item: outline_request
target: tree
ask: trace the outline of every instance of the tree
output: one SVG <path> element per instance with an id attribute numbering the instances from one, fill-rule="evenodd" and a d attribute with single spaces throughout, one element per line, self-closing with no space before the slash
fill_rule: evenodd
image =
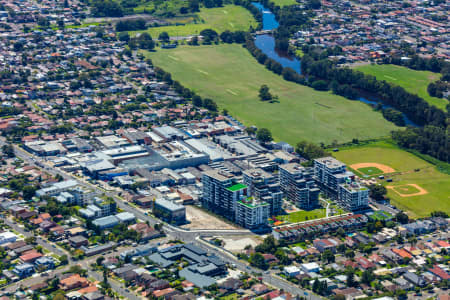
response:
<path id="1" fill-rule="evenodd" d="M 396 221 L 402 224 L 404 224 L 408 223 L 409 219 L 408 215 L 407 215 L 403 212 L 399 212 L 395 217 Z"/>
<path id="2" fill-rule="evenodd" d="M 59 29 L 63 30 L 65 25 L 64 23 L 64 19 L 62 18 L 60 19 L 58 19 L 57 24 Z"/>
<path id="3" fill-rule="evenodd" d="M 192 98 L 192 102 L 194 106 L 198 107 L 202 107 L 203 106 L 203 102 L 201 97 L 197 95 L 194 95 Z"/>
<path id="4" fill-rule="evenodd" d="M 22 192 L 24 200 L 31 200 L 35 193 L 37 189 L 35 186 L 28 185 L 23 188 Z"/>
<path id="5" fill-rule="evenodd" d="M 128 32 L 124 31 L 125 32 L 121 32 L 118 34 L 118 38 L 120 41 L 127 42 L 130 40 L 130 36 Z"/>
<path id="6" fill-rule="evenodd" d="M 349 258 L 354 258 L 355 254 L 353 250 L 349 249 L 345 251 L 345 256 Z"/>
<path id="7" fill-rule="evenodd" d="M 384 200 L 384 196 L 387 194 L 387 190 L 385 186 L 377 184 L 373 184 L 369 186 L 370 192 L 370 197 L 377 201 Z"/>
<path id="8" fill-rule="evenodd" d="M 259 90 L 259 97 L 261 101 L 267 101 L 272 100 L 273 97 L 270 92 L 268 86 L 264 84 L 264 85 L 261 86 Z"/>
<path id="9" fill-rule="evenodd" d="M 200 32 L 201 37 L 202 36 L 203 36 L 203 40 L 205 44 L 209 44 L 218 40 L 218 33 L 215 31 L 211 29 L 205 29 Z"/>
<path id="10" fill-rule="evenodd" d="M 101 266 L 103 262 L 105 259 L 103 256 L 99 256 L 96 260 L 96 264 L 99 266 Z"/>
<path id="11" fill-rule="evenodd" d="M 347 278 L 346 283 L 348 287 L 355 287 L 357 284 L 356 280 L 355 282 L 354 274 L 353 270 L 349 270 L 346 275 L 347 275 Z"/>
<path id="12" fill-rule="evenodd" d="M 15 153 L 14 148 L 11 144 L 6 144 L 2 146 L 2 149 L 3 155 L 7 157 L 7 158 L 11 158 L 15 157 Z"/>
<path id="13" fill-rule="evenodd" d="M 296 146 L 296 152 L 303 157 L 309 160 L 314 159 L 320 157 L 324 157 L 329 155 L 326 151 L 319 146 L 309 142 L 305 141 L 300 141 Z"/>
<path id="14" fill-rule="evenodd" d="M 268 268 L 269 266 L 262 255 L 261 253 L 255 252 L 257 253 L 253 253 L 250 257 L 250 263 L 251 265 L 263 270 L 269 269 Z"/>
<path id="15" fill-rule="evenodd" d="M 440 211 L 435 211 L 431 213 L 431 217 L 437 217 L 448 218 L 448 214 L 446 212 Z"/>
<path id="16" fill-rule="evenodd" d="M 370 270 L 366 270 L 362 273 L 361 282 L 369 285 L 375 278 L 373 272 Z"/>
<path id="17" fill-rule="evenodd" d="M 258 130 L 256 136 L 257 140 L 258 140 L 263 143 L 267 143 L 273 140 L 272 135 L 269 129 L 265 128 L 262 128 Z"/>
<path id="18" fill-rule="evenodd" d="M 334 262 L 335 260 L 335 256 L 332 252 L 332 251 L 328 249 L 326 250 L 322 253 L 322 261 L 326 262 L 327 263 Z"/>
<path id="19" fill-rule="evenodd" d="M 255 251 L 265 253 L 272 253 L 276 252 L 277 248 L 277 245 L 273 235 L 268 235 L 260 245 L 256 246 Z"/>
<path id="20" fill-rule="evenodd" d="M 111 0 L 93 0 L 91 3 L 91 12 L 94 17 L 121 17 L 124 15 L 124 11 L 122 7 L 118 2 Z"/>
<path id="21" fill-rule="evenodd" d="M 311 85 L 311 87 L 315 89 L 315 90 L 324 91 L 328 90 L 328 83 L 326 81 L 322 80 L 315 80 Z"/>
<path id="22" fill-rule="evenodd" d="M 61 265 L 65 265 L 68 264 L 68 259 L 67 255 L 64 255 L 60 256 L 59 260 Z"/>
<path id="23" fill-rule="evenodd" d="M 164 31 L 165 32 L 161 32 L 158 37 L 158 41 L 159 40 L 163 42 L 166 43 L 170 41 L 170 37 L 168 33 Z"/>

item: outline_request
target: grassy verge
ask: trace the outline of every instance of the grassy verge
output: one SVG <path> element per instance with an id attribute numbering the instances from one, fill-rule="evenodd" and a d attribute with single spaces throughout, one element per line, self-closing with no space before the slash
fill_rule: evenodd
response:
<path id="1" fill-rule="evenodd" d="M 379 80 L 384 80 L 388 82 L 402 87 L 409 92 L 416 94 L 422 98 L 430 104 L 435 106 L 445 111 L 448 100 L 432 97 L 428 94 L 427 89 L 429 83 L 434 82 L 439 79 L 441 75 L 439 74 L 427 71 L 417 71 L 405 67 L 394 65 L 365 65 L 356 67 L 356 69 L 368 74 L 375 76 Z"/>
<path id="2" fill-rule="evenodd" d="M 398 128 L 383 118 L 381 113 L 373 111 L 368 105 L 357 101 L 351 101 L 328 92 L 320 92 L 308 87 L 285 81 L 282 77 L 271 72 L 257 62 L 242 45 L 232 44 L 222 44 L 209 46 L 184 46 L 168 50 L 159 50 L 155 52 L 144 52 L 146 56 L 152 59 L 155 65 L 161 67 L 172 74 L 172 77 L 202 96 L 214 99 L 221 109 L 227 109 L 229 113 L 248 126 L 266 127 L 271 130 L 275 139 L 295 144 L 301 139 L 305 139 L 318 143 L 323 142 L 328 145 L 335 140 L 339 142 L 347 142 L 355 138 L 362 140 L 388 136 L 391 130 Z M 279 103 L 261 102 L 257 95 L 262 84 L 267 84 L 272 94 L 279 97 Z"/>

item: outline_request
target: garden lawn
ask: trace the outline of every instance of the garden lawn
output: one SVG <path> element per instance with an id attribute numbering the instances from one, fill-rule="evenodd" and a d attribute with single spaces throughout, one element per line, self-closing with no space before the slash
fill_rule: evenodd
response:
<path id="1" fill-rule="evenodd" d="M 167 32 L 171 37 L 178 36 L 183 36 L 198 35 L 203 29 L 212 29 L 219 33 L 227 30 L 234 31 L 248 31 L 250 27 L 256 28 L 258 24 L 250 12 L 246 9 L 240 6 L 232 5 L 226 5 L 222 7 L 212 8 L 201 8 L 197 20 L 194 20 L 195 23 L 191 23 L 184 25 L 177 26 L 173 25 L 171 26 L 151 27 L 146 30 L 155 40 L 161 32 Z M 140 33 L 144 31 L 136 31 Z M 132 32 L 134 35 L 136 32 Z"/>
<path id="2" fill-rule="evenodd" d="M 407 91 L 418 95 L 430 104 L 435 106 L 445 111 L 448 100 L 432 97 L 428 94 L 427 89 L 429 83 L 437 81 L 441 76 L 440 74 L 427 71 L 417 71 L 405 67 L 394 65 L 365 65 L 356 67 L 356 69 L 365 73 L 373 75 L 379 80 L 385 80 L 385 81 L 402 87 Z"/>
<path id="3" fill-rule="evenodd" d="M 371 107 L 361 102 L 348 100 L 342 97 L 326 92 L 315 91 L 311 88 L 286 81 L 281 77 L 268 70 L 251 56 L 247 50 L 240 45 L 234 44 L 222 44 L 209 46 L 182 46 L 175 49 L 159 49 L 155 52 L 144 52 L 147 57 L 152 59 L 154 65 L 158 66 L 171 73 L 173 78 L 205 98 L 211 98 L 215 100 L 221 109 L 227 109 L 230 114 L 248 126 L 254 125 L 270 129 L 276 141 L 285 141 L 294 145 L 299 141 L 304 139 L 317 143 L 323 142 L 329 144 L 334 140 L 342 142 L 356 138 L 360 140 L 385 136 L 398 127 L 385 120 L 379 112 L 375 112 Z M 261 102 L 258 97 L 259 88 L 264 84 L 268 85 L 272 94 L 279 96 L 279 103 Z"/>
<path id="4" fill-rule="evenodd" d="M 386 186 L 400 186 L 408 184 L 417 184 L 429 193 L 423 195 L 404 197 L 400 196 L 392 189 L 388 189 L 388 196 L 393 204 L 402 209 L 406 210 L 411 217 L 424 217 L 429 216 L 431 212 L 439 210 L 450 213 L 450 175 L 445 174 L 438 171 L 435 166 L 406 151 L 402 150 L 391 144 L 384 142 L 379 142 L 372 144 L 348 149 L 344 149 L 332 154 L 338 159 L 349 165 L 357 163 L 370 162 L 380 163 L 391 167 L 400 173 L 392 176 L 393 182 L 388 183 L 384 180 L 377 181 Z M 398 192 L 401 189 L 397 188 Z"/>
<path id="5" fill-rule="evenodd" d="M 324 218 L 326 215 L 326 209 L 322 208 L 321 209 L 317 209 L 309 211 L 302 211 L 304 210 L 294 212 L 287 215 L 285 215 L 277 216 L 277 219 L 286 221 L 290 223 L 296 223 L 308 220 L 312 220 L 320 218 Z"/>

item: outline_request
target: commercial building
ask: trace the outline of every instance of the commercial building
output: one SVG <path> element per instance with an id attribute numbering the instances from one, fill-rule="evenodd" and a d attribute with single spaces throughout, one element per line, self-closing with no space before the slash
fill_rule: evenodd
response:
<path id="1" fill-rule="evenodd" d="M 316 185 L 313 179 L 313 173 L 311 169 L 308 169 L 296 163 L 290 163 L 290 164 L 279 165 L 279 174 L 281 190 L 289 201 L 293 202 L 298 207 L 302 209 L 313 209 L 318 206 L 320 189 Z"/>
<path id="2" fill-rule="evenodd" d="M 121 162 L 119 166 L 125 169 L 134 170 L 144 168 L 150 171 L 158 171 L 165 168 L 174 169 L 180 169 L 190 167 L 194 167 L 208 163 L 210 159 L 208 155 L 195 149 L 182 141 L 177 141 L 166 142 L 157 148 L 149 149 L 149 155 L 141 157 L 129 159 Z"/>
<path id="3" fill-rule="evenodd" d="M 96 137 L 95 139 L 98 145 L 103 148 L 106 149 L 111 149 L 125 147 L 130 145 L 129 141 L 124 138 L 113 135 L 108 135 L 110 136 L 106 136 Z"/>
<path id="4" fill-rule="evenodd" d="M 38 141 L 26 142 L 24 145 L 24 149 L 39 156 L 53 156 L 68 152 L 67 151 L 63 146 L 58 142 L 54 141 L 46 141 L 40 140 Z"/>
<path id="5" fill-rule="evenodd" d="M 164 199 L 157 199 L 155 202 L 153 211 L 156 216 L 162 219 L 167 222 L 177 224 L 184 224 L 186 221 L 186 210 L 184 206 L 180 205 Z"/>
<path id="6" fill-rule="evenodd" d="M 67 181 L 63 181 L 55 183 L 48 187 L 40 189 L 36 191 L 36 195 L 39 197 L 44 196 L 55 196 L 65 191 L 68 191 L 75 188 L 79 183 L 75 180 L 65 180 Z"/>
<path id="7" fill-rule="evenodd" d="M 161 250 L 149 256 L 149 259 L 156 263 L 162 268 L 166 268 L 177 263 L 182 257 L 190 264 L 179 271 L 179 276 L 184 278 L 188 281 L 193 283 L 199 287 L 206 287 L 216 283 L 217 276 L 222 275 L 226 272 L 226 266 L 224 262 L 217 257 L 213 255 L 208 256 L 205 251 L 192 244 L 180 244 L 171 246 Z"/>
<path id="8" fill-rule="evenodd" d="M 106 216 L 108 217 L 104 217 L 96 219 L 92 222 L 92 223 L 100 229 L 104 229 L 111 228 L 119 224 L 119 220 L 114 216 Z"/>
<path id="9" fill-rule="evenodd" d="M 282 212 L 283 194 L 280 189 L 280 185 L 277 177 L 259 168 L 247 170 L 243 172 L 243 182 L 248 188 L 248 193 L 253 197 L 258 199 L 269 204 L 270 206 L 269 215 L 272 216 L 278 215 Z"/>

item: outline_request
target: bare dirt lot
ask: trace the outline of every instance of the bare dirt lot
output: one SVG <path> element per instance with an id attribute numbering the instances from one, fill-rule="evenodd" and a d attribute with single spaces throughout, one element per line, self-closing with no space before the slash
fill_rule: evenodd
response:
<path id="1" fill-rule="evenodd" d="M 182 226 L 183 228 L 196 229 L 238 229 L 238 227 L 232 225 L 198 208 L 194 206 L 186 206 L 186 218 L 190 223 L 186 225 Z"/>
<path id="2" fill-rule="evenodd" d="M 241 235 L 243 236 L 221 237 L 225 244 L 224 247 L 227 250 L 231 252 L 242 252 L 247 245 L 251 245 L 253 248 L 262 242 L 262 240 L 259 236 L 249 235 Z"/>

